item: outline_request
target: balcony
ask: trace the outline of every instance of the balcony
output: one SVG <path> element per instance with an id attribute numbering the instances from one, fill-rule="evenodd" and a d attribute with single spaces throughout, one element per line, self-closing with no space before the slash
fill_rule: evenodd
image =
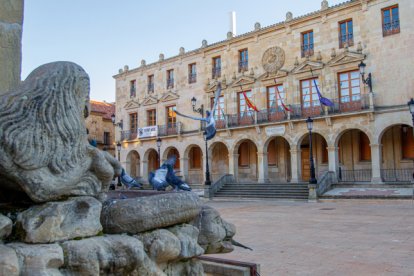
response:
<path id="1" fill-rule="evenodd" d="M 174 79 L 168 79 L 167 82 L 167 89 L 171 89 L 174 88 Z"/>
<path id="2" fill-rule="evenodd" d="M 242 72 L 244 72 L 248 70 L 248 61 L 246 60 L 242 60 L 244 61 L 239 61 L 239 73 Z"/>
<path id="3" fill-rule="evenodd" d="M 125 131 L 121 131 L 121 138 L 122 142 L 124 140 L 133 140 L 137 138 L 137 130 L 123 130 Z"/>
<path id="4" fill-rule="evenodd" d="M 314 46 L 313 44 L 310 44 L 306 45 L 302 45 L 301 48 L 301 56 L 304 57 L 308 57 L 313 55 L 314 53 Z"/>
<path id="5" fill-rule="evenodd" d="M 163 136 L 176 135 L 178 134 L 178 123 L 169 123 L 165 125 L 158 126 L 158 136 L 163 137 Z"/>
<path id="6" fill-rule="evenodd" d="M 154 91 L 154 83 L 149 83 L 147 87 L 148 93 L 153 93 Z"/>
<path id="7" fill-rule="evenodd" d="M 215 79 L 221 77 L 221 67 L 216 67 L 212 68 L 212 78 Z"/>
<path id="8" fill-rule="evenodd" d="M 197 79 L 197 74 L 193 73 L 195 74 L 189 74 L 188 77 L 188 81 L 191 85 L 191 83 L 196 83 Z"/>

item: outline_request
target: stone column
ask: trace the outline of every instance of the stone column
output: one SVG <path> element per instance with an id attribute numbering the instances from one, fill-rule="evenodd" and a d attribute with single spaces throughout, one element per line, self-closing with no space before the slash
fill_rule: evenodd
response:
<path id="1" fill-rule="evenodd" d="M 239 154 L 231 154 L 230 152 L 229 157 L 229 174 L 231 174 L 233 175 L 235 180 L 237 181 L 238 177 L 238 162 Z"/>
<path id="2" fill-rule="evenodd" d="M 142 160 L 141 162 L 140 171 L 140 175 L 144 181 L 148 181 L 148 161 L 146 160 Z"/>
<path id="3" fill-rule="evenodd" d="M 337 175 L 338 169 L 339 160 L 338 159 L 338 147 L 334 146 L 329 146 L 327 147 L 328 153 L 328 170 L 335 173 L 335 175 Z"/>
<path id="4" fill-rule="evenodd" d="M 258 181 L 259 183 L 263 183 L 268 182 L 268 166 L 267 157 L 267 153 L 259 152 L 257 153 L 258 157 Z"/>
<path id="5" fill-rule="evenodd" d="M 188 162 L 189 158 L 183 157 L 185 158 L 180 158 L 180 168 L 183 182 L 184 180 L 185 182 L 188 178 L 189 174 L 188 169 L 189 165 Z"/>
<path id="6" fill-rule="evenodd" d="M 299 182 L 300 176 L 299 172 L 299 168 L 300 160 L 299 161 L 301 151 L 296 149 L 290 149 L 291 163 L 291 181 L 292 183 L 296 183 Z"/>
<path id="7" fill-rule="evenodd" d="M 22 37 L 23 14 L 24 0 L 0 0 L 0 58 L 1 62 L 0 71 L 0 95 L 16 87 L 20 83 L 21 75 L 22 47 L 21 43 Z"/>
<path id="8" fill-rule="evenodd" d="M 382 145 L 380 144 L 371 144 L 371 160 L 372 172 L 372 176 L 371 183 L 382 183 L 381 171 L 382 155 Z"/>

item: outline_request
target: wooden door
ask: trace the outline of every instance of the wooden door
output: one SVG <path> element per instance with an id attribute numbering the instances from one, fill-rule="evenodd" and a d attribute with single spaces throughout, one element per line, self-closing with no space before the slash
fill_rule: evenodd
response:
<path id="1" fill-rule="evenodd" d="M 302 180 L 305 181 L 309 181 L 310 177 L 310 161 L 309 152 L 309 148 L 302 148 L 301 151 L 301 164 Z"/>

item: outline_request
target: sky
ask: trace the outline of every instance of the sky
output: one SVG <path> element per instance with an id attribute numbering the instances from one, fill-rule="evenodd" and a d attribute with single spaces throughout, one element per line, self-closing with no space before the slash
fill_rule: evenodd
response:
<path id="1" fill-rule="evenodd" d="M 235 10 L 237 19 L 237 35 L 253 31 L 256 21 L 265 27 L 285 20 L 287 11 L 292 12 L 294 18 L 320 9 L 321 0 L 204 0 L 154 0 L 150 1 L 132 0 L 25 0 L 22 51 L 22 79 L 26 78 L 29 73 L 40 65 L 55 61 L 72 61 L 83 67 L 89 75 L 91 82 L 91 99 L 111 102 L 115 100 L 115 81 L 112 76 L 127 64 L 130 69 L 138 67 L 143 58 L 148 64 L 157 61 L 161 52 L 166 58 L 177 55 L 181 46 L 187 51 L 199 48 L 203 39 L 207 40 L 208 44 L 224 40 L 229 29 L 229 13 Z M 344 2 L 343 0 L 329 0 L 329 6 Z"/>

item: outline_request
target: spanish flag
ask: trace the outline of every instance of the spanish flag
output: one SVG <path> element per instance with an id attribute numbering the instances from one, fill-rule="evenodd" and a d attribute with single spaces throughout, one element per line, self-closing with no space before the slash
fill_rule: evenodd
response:
<path id="1" fill-rule="evenodd" d="M 250 100 L 247 96 L 244 90 L 243 92 L 242 92 L 245 99 L 246 103 L 249 108 L 255 110 L 253 111 L 259 112 L 257 108 Z"/>

